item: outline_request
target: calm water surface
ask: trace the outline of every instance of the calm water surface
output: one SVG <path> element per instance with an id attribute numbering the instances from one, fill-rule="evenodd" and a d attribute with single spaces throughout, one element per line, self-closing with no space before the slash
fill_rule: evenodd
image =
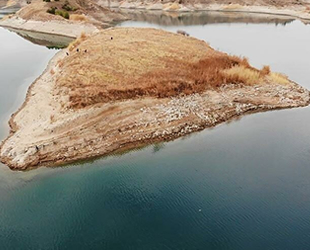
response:
<path id="1" fill-rule="evenodd" d="M 114 156 L 75 166 L 51 169 L 42 168 L 24 173 L 10 171 L 6 166 L 0 165 L 0 249 L 137 249 L 145 250 L 152 249 L 190 249 L 260 249 L 310 249 L 310 108 L 301 108 L 246 116 L 239 120 L 168 143 L 155 145 L 120 156 Z M 204 39 L 215 48 L 234 54 L 248 57 L 253 65 L 260 67 L 265 64 L 270 64 L 273 70 L 282 72 L 303 86 L 310 88 L 310 27 L 296 21 L 285 25 L 232 23 L 179 26 L 164 26 L 142 22 L 125 22 L 122 26 L 158 27 L 173 31 L 181 29 L 200 39 Z M 1 140 L 8 134 L 7 121 L 11 113 L 19 107 L 23 100 L 27 87 L 43 71 L 49 59 L 57 52 L 29 42 L 11 32 L 0 28 L 0 102 Z"/>

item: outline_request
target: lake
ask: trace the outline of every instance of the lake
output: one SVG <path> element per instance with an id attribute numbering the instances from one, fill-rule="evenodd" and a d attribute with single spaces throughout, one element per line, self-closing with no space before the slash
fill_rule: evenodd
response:
<path id="1" fill-rule="evenodd" d="M 153 250 L 242 249 L 246 250 L 277 249 L 310 249 L 310 108 L 289 109 L 252 115 L 167 143 L 153 145 L 121 155 L 110 156 L 91 162 L 57 168 L 42 168 L 26 172 L 14 172 L 0 164 L 0 249 L 100 249 L 117 250 L 130 249 Z M 139 15 L 138 21 L 123 22 L 120 26 L 151 27 L 165 29 L 174 32 L 181 29 L 193 36 L 206 41 L 213 47 L 231 54 L 248 57 L 250 62 L 259 68 L 266 64 L 271 66 L 272 70 L 282 72 L 301 85 L 310 89 L 310 26 L 299 21 L 271 19 L 265 16 L 241 18 L 237 15 L 211 14 L 187 15 L 179 18 L 154 15 Z M 10 116 L 22 104 L 28 87 L 42 72 L 57 50 L 28 41 L 14 33 L 0 28 L 0 90 L 0 139 L 4 139 L 9 131 L 7 123 Z"/>

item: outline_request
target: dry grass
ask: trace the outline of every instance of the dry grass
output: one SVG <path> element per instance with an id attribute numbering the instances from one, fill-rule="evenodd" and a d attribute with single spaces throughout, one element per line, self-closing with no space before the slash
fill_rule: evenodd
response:
<path id="1" fill-rule="evenodd" d="M 83 32 L 82 32 L 79 38 L 78 38 L 70 43 L 68 47 L 69 51 L 71 52 L 78 47 L 81 43 L 87 39 L 87 35 Z"/>
<path id="2" fill-rule="evenodd" d="M 287 76 L 284 75 L 279 73 L 272 73 L 268 76 L 268 80 L 273 83 L 276 83 L 282 85 L 286 85 L 290 84 L 290 81 Z"/>
<path id="3" fill-rule="evenodd" d="M 269 75 L 271 72 L 270 66 L 264 66 L 260 72 L 263 76 Z"/>
<path id="4" fill-rule="evenodd" d="M 160 98 L 175 96 L 183 94 L 201 93 L 209 89 L 217 90 L 221 86 L 226 84 L 253 85 L 266 83 L 277 84 L 284 84 L 289 81 L 278 74 L 270 73 L 270 69 L 267 65 L 261 70 L 251 67 L 247 59 L 229 55 L 213 50 L 204 42 L 196 39 L 152 29 L 119 28 L 104 31 L 89 39 L 84 34 L 69 46 L 70 56 L 65 58 L 61 76 L 57 76 L 57 86 L 68 92 L 70 102 L 69 107 L 81 108 L 98 103 L 103 103 L 111 101 L 137 98 L 146 96 Z M 72 50 L 78 47 L 80 52 Z M 87 48 L 87 53 L 83 51 Z"/>
<path id="5" fill-rule="evenodd" d="M 81 22 L 85 22 L 88 21 L 87 17 L 85 15 L 75 14 L 71 14 L 70 16 L 70 20 L 75 21 Z"/>
<path id="6" fill-rule="evenodd" d="M 239 4 L 230 4 L 228 5 L 227 5 L 223 8 L 228 10 L 233 9 L 241 9 L 244 7 Z"/>
<path id="7" fill-rule="evenodd" d="M 237 66 L 231 68 L 224 71 L 224 73 L 227 79 L 232 79 L 230 80 L 231 82 L 242 83 L 247 85 L 251 85 L 260 84 L 263 82 L 264 78 L 261 77 L 261 72 L 256 70 L 251 69 L 244 66 L 237 65 Z"/>
<path id="8" fill-rule="evenodd" d="M 52 0 L 49 2 L 45 2 L 42 0 L 33 0 L 32 3 L 27 5 L 17 12 L 16 15 L 26 20 L 48 21 L 52 20 L 56 20 L 67 23 L 67 19 L 65 19 L 59 15 L 52 15 L 46 12 L 48 9 L 55 8 L 55 13 L 62 14 L 62 16 L 68 17 L 66 11 L 69 15 L 69 17 L 74 16 L 69 19 L 76 21 L 88 21 L 89 23 L 96 24 L 98 21 L 104 23 L 109 22 L 114 19 L 118 20 L 123 20 L 124 16 L 118 13 L 110 11 L 110 10 L 102 7 L 92 0 L 60 0 L 58 1 Z M 85 20 L 84 16 L 89 16 L 93 18 Z M 65 3 L 68 2 L 68 4 Z"/>
<path id="9" fill-rule="evenodd" d="M 180 8 L 179 4 L 175 3 L 171 3 L 173 4 L 170 4 L 166 7 L 170 10 L 179 10 Z"/>

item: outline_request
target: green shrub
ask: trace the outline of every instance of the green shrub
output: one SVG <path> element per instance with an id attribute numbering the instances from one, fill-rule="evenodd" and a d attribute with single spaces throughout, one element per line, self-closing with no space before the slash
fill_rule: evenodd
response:
<path id="1" fill-rule="evenodd" d="M 69 19 L 70 17 L 69 13 L 67 11 L 61 10 L 57 10 L 57 7 L 52 7 L 48 9 L 47 12 L 48 13 L 55 15 L 57 15 L 61 16 L 66 19 Z"/>
<path id="2" fill-rule="evenodd" d="M 77 8 L 72 6 L 66 1 L 64 5 L 63 4 L 62 9 L 63 9 L 67 11 L 76 11 L 77 9 Z"/>
<path id="3" fill-rule="evenodd" d="M 55 15 L 56 11 L 56 7 L 52 7 L 48 9 L 47 12 L 48 13 Z"/>
<path id="4" fill-rule="evenodd" d="M 56 10 L 55 14 L 61 16 L 66 19 L 69 19 L 70 16 L 68 12 L 63 10 Z"/>

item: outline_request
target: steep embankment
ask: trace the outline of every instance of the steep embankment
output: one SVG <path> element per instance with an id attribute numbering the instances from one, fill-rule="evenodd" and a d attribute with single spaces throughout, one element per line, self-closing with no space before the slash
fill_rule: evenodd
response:
<path id="1" fill-rule="evenodd" d="M 68 49 L 60 52 L 53 58 L 45 72 L 29 89 L 26 101 L 17 113 L 10 120 L 11 134 L 3 143 L 0 150 L 1 161 L 14 169 L 24 169 L 46 165 L 55 165 L 107 154 L 157 141 L 170 140 L 217 124 L 247 113 L 276 109 L 304 106 L 309 104 L 309 92 L 280 74 L 270 72 L 268 67 L 258 70 L 250 66 L 246 60 L 213 50 L 205 42 L 192 38 L 155 29 L 115 28 L 103 31 L 89 38 L 84 35 L 70 45 Z"/>

